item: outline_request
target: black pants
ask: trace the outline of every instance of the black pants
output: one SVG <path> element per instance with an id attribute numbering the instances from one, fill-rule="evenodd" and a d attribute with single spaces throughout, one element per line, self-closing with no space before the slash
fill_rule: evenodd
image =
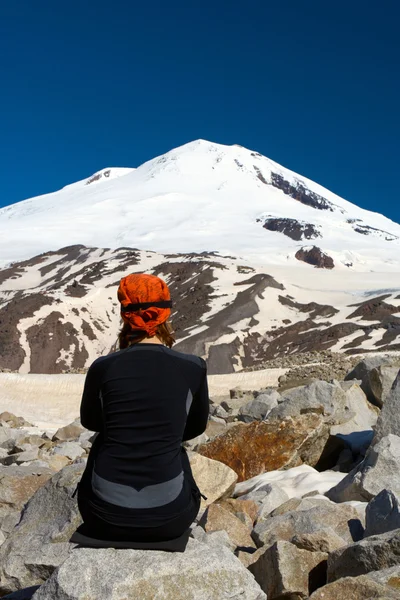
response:
<path id="1" fill-rule="evenodd" d="M 180 537 L 184 532 L 188 530 L 198 514 L 200 506 L 200 495 L 193 494 L 192 500 L 188 507 L 176 517 L 160 525 L 153 527 L 141 527 L 126 525 L 122 526 L 113 524 L 103 519 L 94 511 L 89 498 L 80 490 L 78 497 L 78 505 L 84 524 L 84 533 L 88 536 L 103 540 L 118 541 L 157 542 L 171 540 Z"/>
<path id="2" fill-rule="evenodd" d="M 193 477 L 186 452 L 183 448 L 183 468 L 186 485 L 191 489 L 191 494 L 178 515 L 171 519 L 166 518 L 161 520 L 161 524 L 156 524 L 156 519 L 154 526 L 141 527 L 130 523 L 130 516 L 124 517 L 124 511 L 112 506 L 108 512 L 106 504 L 104 509 L 99 509 L 100 500 L 95 499 L 91 484 L 91 476 L 95 457 L 102 443 L 101 434 L 95 440 L 91 449 L 86 468 L 78 487 L 78 507 L 84 523 L 83 531 L 87 536 L 108 541 L 157 542 L 172 540 L 181 536 L 187 531 L 199 512 L 201 494 Z M 149 521 L 148 513 L 145 518 Z"/>

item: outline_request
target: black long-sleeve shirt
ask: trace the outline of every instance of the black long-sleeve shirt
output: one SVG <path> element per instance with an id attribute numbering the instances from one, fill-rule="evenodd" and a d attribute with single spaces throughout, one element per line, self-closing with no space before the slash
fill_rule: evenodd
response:
<path id="1" fill-rule="evenodd" d="M 98 359 L 91 365 L 86 377 L 81 406 L 81 424 L 91 430 L 100 432 L 99 440 L 91 452 L 91 484 L 94 502 L 104 511 L 118 508 L 118 514 L 135 515 L 166 512 L 177 513 L 189 500 L 191 470 L 181 442 L 199 436 L 206 428 L 209 411 L 209 402 L 205 362 L 200 357 L 180 353 L 157 344 L 140 343 L 123 350 Z"/>

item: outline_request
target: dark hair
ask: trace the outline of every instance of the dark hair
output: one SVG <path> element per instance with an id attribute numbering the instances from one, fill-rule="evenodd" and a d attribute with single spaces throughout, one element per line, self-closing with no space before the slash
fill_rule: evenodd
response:
<path id="1" fill-rule="evenodd" d="M 132 345 L 140 342 L 147 338 L 147 332 L 138 330 L 132 330 L 128 323 L 124 323 L 118 335 L 119 345 L 119 349 L 124 349 Z M 171 348 L 175 341 L 174 333 L 171 322 L 167 321 L 157 326 L 156 334 L 167 347 Z"/>

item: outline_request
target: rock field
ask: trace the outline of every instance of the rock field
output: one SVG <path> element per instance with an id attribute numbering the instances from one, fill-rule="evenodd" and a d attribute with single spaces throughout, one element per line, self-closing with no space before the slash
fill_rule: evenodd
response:
<path id="1" fill-rule="evenodd" d="M 205 497 L 184 553 L 134 550 L 80 548 L 68 542 L 81 520 L 73 492 L 82 474 L 94 435 L 75 421 L 51 435 L 9 412 L 0 413 L 0 597 L 18 600 L 355 600 L 400 598 L 400 366 L 396 357 L 371 356 L 358 363 L 346 357 L 337 367 L 334 377 L 298 378 L 297 365 L 279 363 L 290 370 L 278 386 L 249 391 L 235 387 L 229 395 L 212 402 L 207 432 L 185 444 L 196 481 Z"/>

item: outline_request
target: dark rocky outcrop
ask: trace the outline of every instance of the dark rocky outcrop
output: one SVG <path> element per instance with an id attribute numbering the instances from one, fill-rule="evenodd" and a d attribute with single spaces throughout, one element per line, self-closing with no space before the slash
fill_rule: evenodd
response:
<path id="1" fill-rule="evenodd" d="M 280 303 L 295 309 L 303 313 L 309 313 L 309 317 L 312 319 L 319 317 L 323 317 L 328 318 L 332 317 L 340 311 L 329 305 L 321 305 L 315 302 L 311 302 L 306 304 L 302 304 L 294 301 L 289 297 L 279 296 L 278 298 Z"/>
<path id="2" fill-rule="evenodd" d="M 309 206 L 316 209 L 334 211 L 334 206 L 332 203 L 321 196 L 310 190 L 304 185 L 297 181 L 295 186 L 286 180 L 280 175 L 275 173 L 271 173 L 271 184 L 275 187 L 281 190 L 285 194 L 305 205 Z"/>
<path id="3" fill-rule="evenodd" d="M 264 221 L 263 227 L 269 231 L 280 232 L 293 240 L 298 241 L 305 239 L 314 239 L 321 236 L 321 234 L 315 225 L 308 223 L 300 222 L 295 219 L 283 218 L 269 218 Z"/>
<path id="4" fill-rule="evenodd" d="M 302 248 L 296 252 L 295 257 L 297 260 L 305 262 L 317 268 L 333 269 L 335 265 L 333 260 L 330 256 L 326 254 L 319 248 L 316 245 L 311 248 Z"/>
<path id="5" fill-rule="evenodd" d="M 385 302 L 385 300 L 392 295 L 387 294 L 381 296 L 369 299 L 364 302 L 352 305 L 357 309 L 346 318 L 351 319 L 359 317 L 365 320 L 381 320 L 395 313 L 400 313 L 400 307 Z"/>

